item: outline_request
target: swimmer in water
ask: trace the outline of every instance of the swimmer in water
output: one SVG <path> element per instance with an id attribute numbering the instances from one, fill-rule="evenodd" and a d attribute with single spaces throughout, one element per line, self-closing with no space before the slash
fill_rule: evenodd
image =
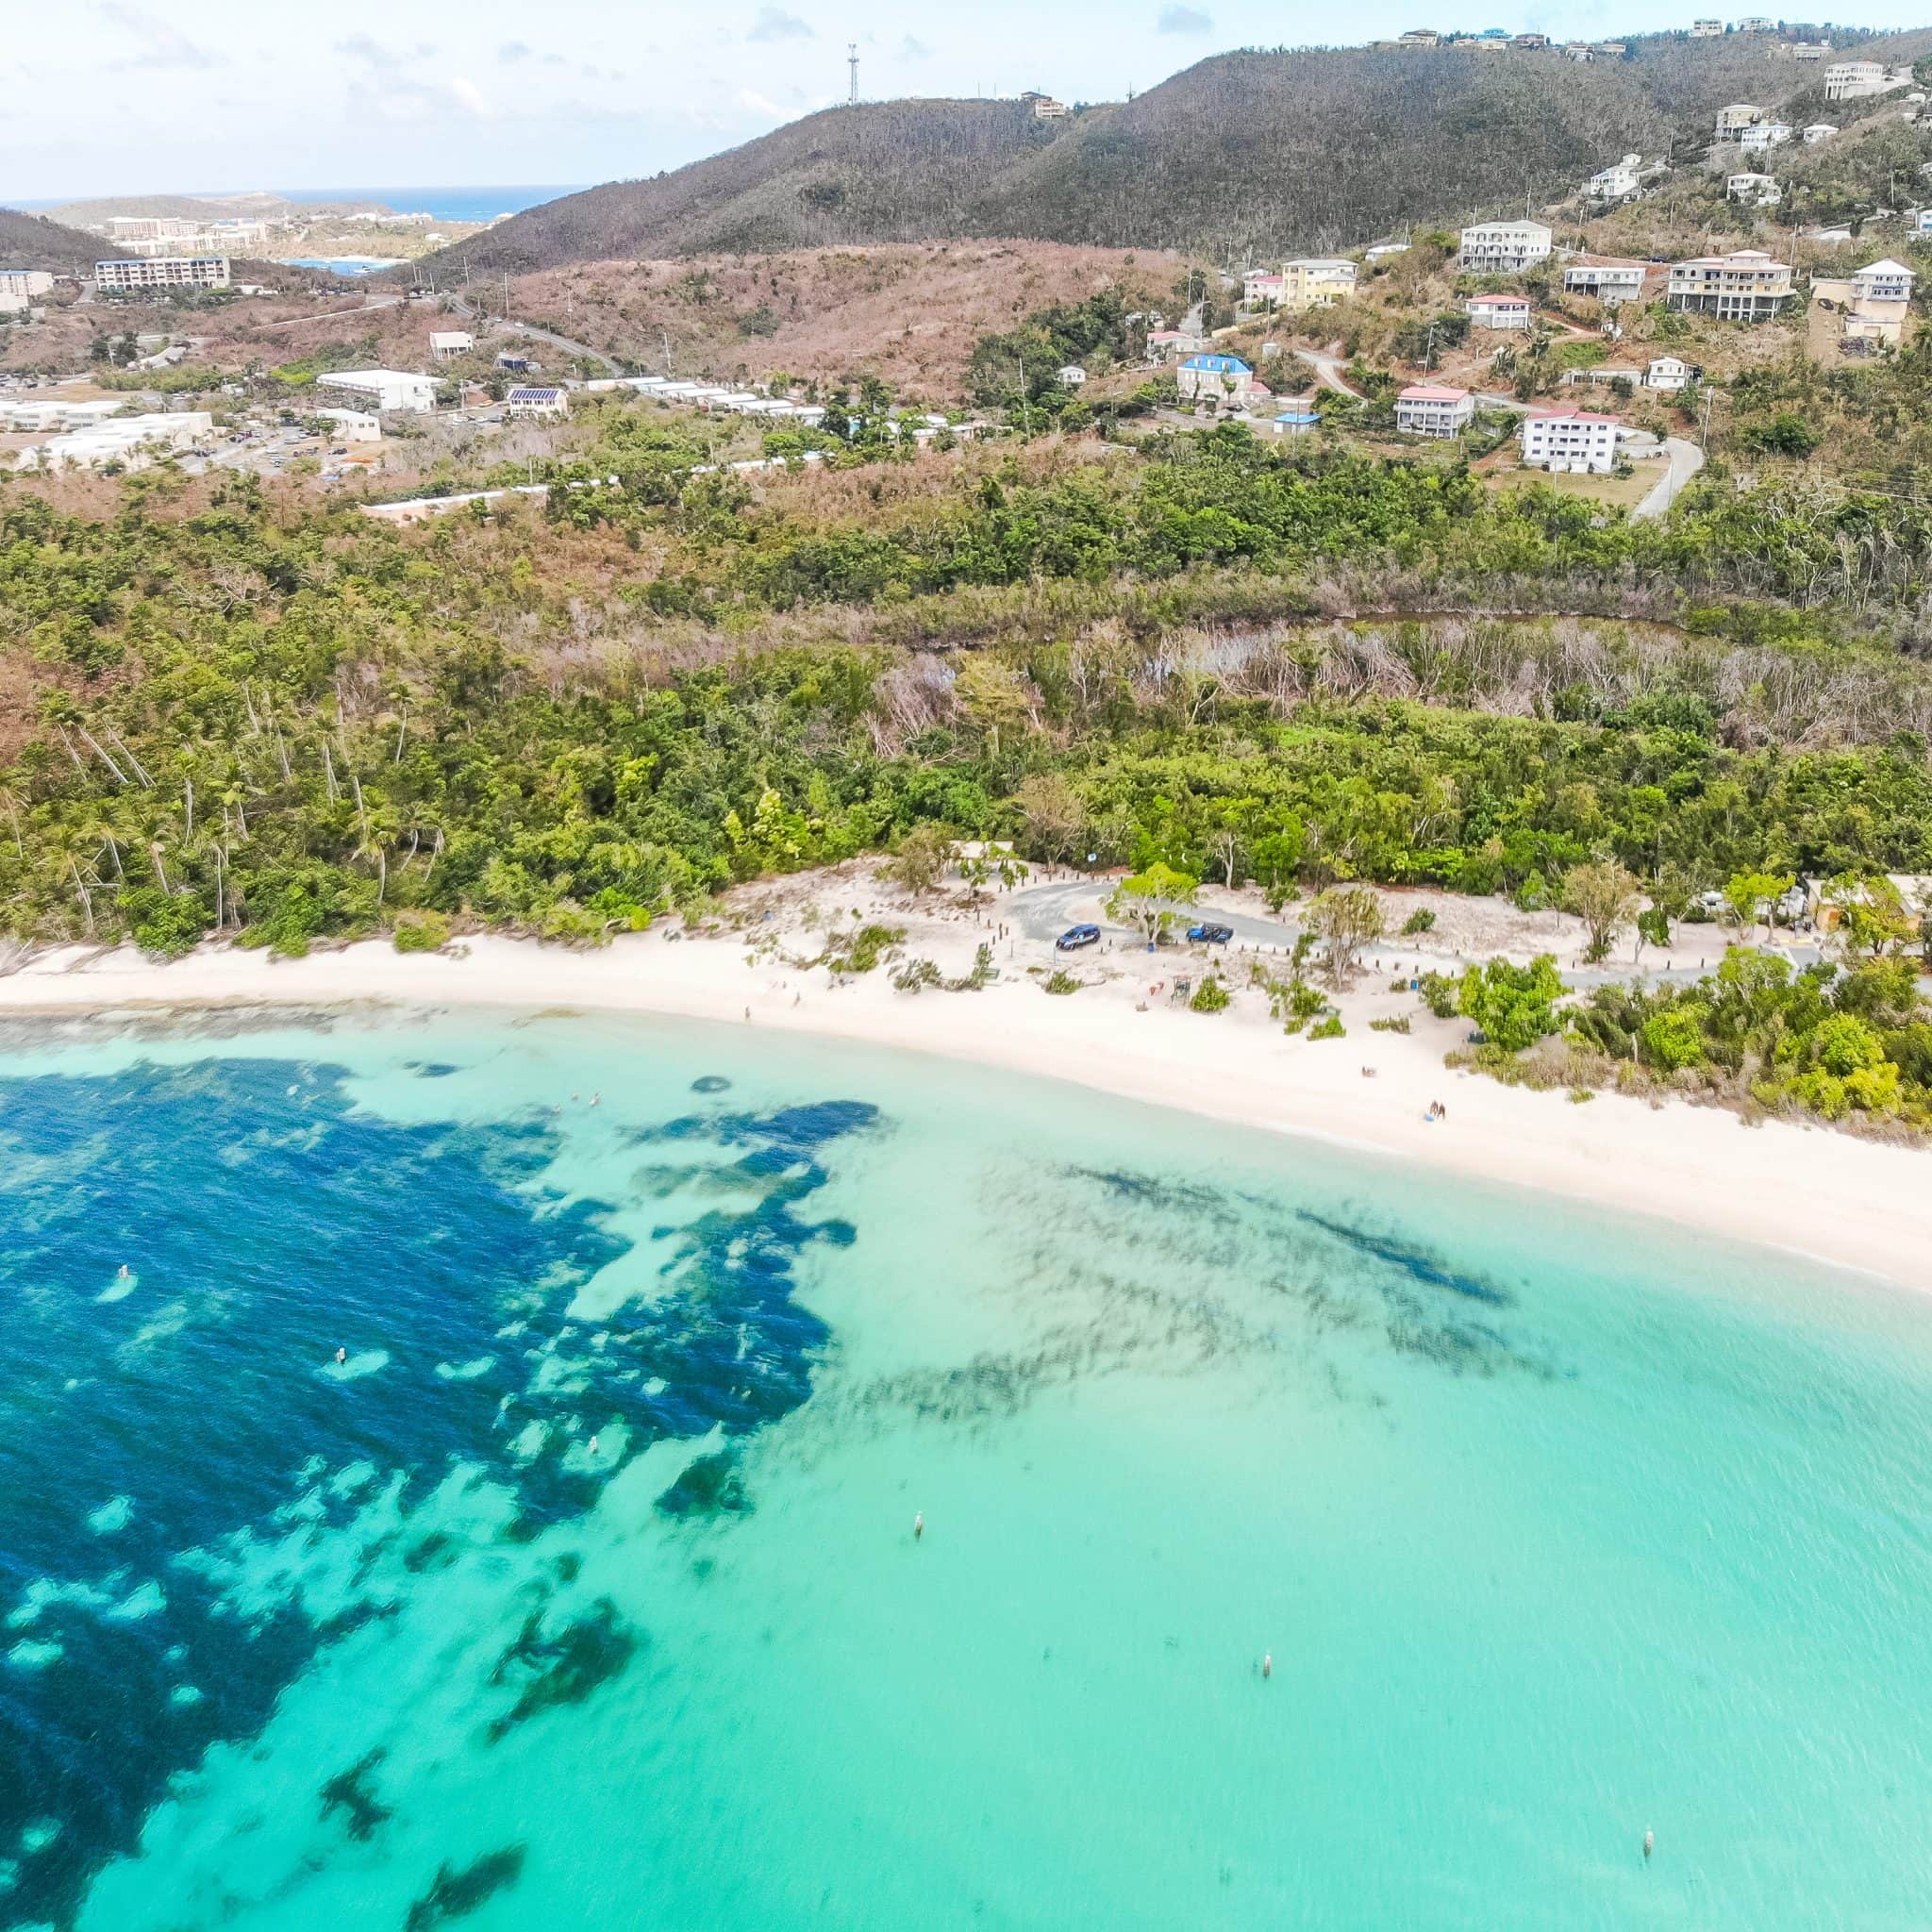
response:
<path id="1" fill-rule="evenodd" d="M 593 1457 L 597 1454 L 598 1446 L 598 1437 L 593 1434 L 589 1440 L 589 1453 Z"/>
<path id="2" fill-rule="evenodd" d="M 335 1359 L 338 1365 L 345 1364 L 347 1359 L 346 1348 L 339 1346 L 335 1356 Z"/>
<path id="3" fill-rule="evenodd" d="M 923 1512 L 916 1512 L 913 1532 L 916 1541 L 923 1537 L 924 1523 Z"/>
<path id="4" fill-rule="evenodd" d="M 1654 1831 L 1646 1830 L 1643 1840 L 1642 1853 L 1646 1864 L 1650 1861 L 1654 1849 Z"/>
<path id="5" fill-rule="evenodd" d="M 117 1278 L 125 1280 L 130 1278 L 131 1272 L 127 1264 L 123 1263 L 118 1270 Z"/>
<path id="6" fill-rule="evenodd" d="M 1261 1674 L 1265 1681 L 1272 1677 L 1272 1653 L 1264 1653 L 1261 1668 Z"/>

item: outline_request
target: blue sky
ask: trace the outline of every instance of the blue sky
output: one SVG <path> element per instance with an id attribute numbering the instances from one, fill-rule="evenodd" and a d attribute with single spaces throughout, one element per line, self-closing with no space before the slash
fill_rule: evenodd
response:
<path id="1" fill-rule="evenodd" d="M 11 0 L 0 52 L 0 202 L 109 192 L 599 181 L 675 167 L 845 96 L 847 42 L 858 42 L 865 95 L 1012 93 L 1033 87 L 1072 99 L 1116 99 L 1229 46 L 1371 39 L 1423 23 L 1592 35 L 1685 25 L 1694 8 L 1570 0 L 1460 19 L 1403 0 L 1373 0 L 1351 9 L 1199 0 L 1127 0 L 910 7 L 858 0 L 668 5 L 634 0 L 468 0 L 460 7 L 412 0 L 333 0 L 319 8 L 243 0 L 70 0 L 58 7 Z M 1901 27 L 1925 21 L 1882 4 L 1835 9 L 1855 25 Z"/>

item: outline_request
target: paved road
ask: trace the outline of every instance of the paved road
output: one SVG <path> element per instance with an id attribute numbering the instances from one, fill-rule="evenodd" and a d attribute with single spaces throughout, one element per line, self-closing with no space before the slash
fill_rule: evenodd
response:
<path id="1" fill-rule="evenodd" d="M 1663 447 L 1669 459 L 1669 471 L 1631 512 L 1636 518 L 1659 518 L 1668 511 L 1683 489 L 1705 465 L 1705 455 L 1696 445 L 1677 437 L 1666 438 Z"/>
<path id="2" fill-rule="evenodd" d="M 1049 941 L 1077 923 L 1098 924 L 1112 950 L 1144 953 L 1144 939 L 1107 918 L 1101 905 L 1115 882 L 1109 878 L 1073 877 L 1024 887 L 996 901 L 997 915 L 1017 925 L 1027 940 Z M 1708 951 L 1701 961 L 1664 968 L 1650 960 L 1633 964 L 1622 951 L 1603 965 L 1587 967 L 1566 964 L 1561 968 L 1566 985 L 1576 990 L 1624 983 L 1641 976 L 1653 983 L 1691 984 L 1715 970 L 1723 958 L 1726 941 L 1721 928 L 1711 926 Z M 1204 908 L 1200 917 L 1231 927 L 1237 936 L 1232 947 L 1280 949 L 1291 953 L 1301 929 L 1298 922 Z M 1454 974 L 1472 961 L 1451 955 L 1433 956 L 1392 934 L 1369 952 L 1369 961 L 1382 960 Z M 1799 970 L 1823 957 L 1815 944 L 1769 949 Z M 1697 942 L 1687 935 L 1706 929 L 1683 928 L 1679 942 L 1686 946 Z"/>
<path id="3" fill-rule="evenodd" d="M 576 341 L 535 324 L 488 316 L 460 298 L 451 297 L 452 304 L 457 313 L 478 324 L 519 334 L 540 341 L 574 356 L 592 360 L 602 365 L 613 376 L 625 372 L 617 360 L 604 352 L 590 345 Z"/>
<path id="4" fill-rule="evenodd" d="M 291 329 L 328 320 L 348 318 L 398 306 L 405 298 L 400 294 L 373 295 L 352 308 L 296 317 L 278 322 L 256 325 L 263 332 Z"/>
<path id="5" fill-rule="evenodd" d="M 1359 392 L 1351 388 L 1340 373 L 1345 366 L 1344 359 L 1333 352 L 1296 348 L 1291 352 L 1300 359 L 1313 368 L 1323 385 L 1344 395 L 1359 399 Z"/>

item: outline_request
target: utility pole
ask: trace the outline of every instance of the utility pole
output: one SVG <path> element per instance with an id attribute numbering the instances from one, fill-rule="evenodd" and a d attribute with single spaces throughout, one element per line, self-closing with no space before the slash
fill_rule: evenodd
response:
<path id="1" fill-rule="evenodd" d="M 1025 433 L 1029 441 L 1031 436 L 1030 414 L 1030 399 L 1026 385 L 1024 365 L 1024 358 L 1019 358 L 1020 390 Z"/>
<path id="2" fill-rule="evenodd" d="M 660 330 L 662 343 L 665 374 L 668 378 L 675 374 L 673 365 L 672 352 L 667 328 Z"/>
<path id="3" fill-rule="evenodd" d="M 858 43 L 848 43 L 848 63 L 850 75 L 849 100 L 848 105 L 856 107 L 859 104 L 858 65 Z"/>
<path id="4" fill-rule="evenodd" d="M 503 277 L 504 308 L 503 311 L 505 322 L 510 320 L 510 308 L 508 273 L 506 269 Z"/>

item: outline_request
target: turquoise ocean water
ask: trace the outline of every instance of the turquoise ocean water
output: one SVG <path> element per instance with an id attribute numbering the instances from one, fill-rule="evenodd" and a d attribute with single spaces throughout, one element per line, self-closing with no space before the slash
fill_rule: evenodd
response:
<path id="1" fill-rule="evenodd" d="M 953 1065 L 730 1029 L 555 1016 L 438 1018 L 137 1038 L 8 1035 L 0 1060 L 0 1924 L 114 1932 L 646 1928 L 1902 1927 L 1932 1924 L 1932 1302 L 1675 1233 Z"/>

